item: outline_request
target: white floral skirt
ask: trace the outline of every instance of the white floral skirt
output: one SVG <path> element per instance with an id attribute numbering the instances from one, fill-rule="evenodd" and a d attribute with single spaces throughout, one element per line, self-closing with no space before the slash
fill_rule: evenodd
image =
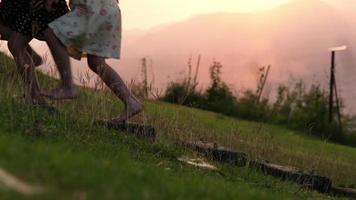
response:
<path id="1" fill-rule="evenodd" d="M 78 9 L 78 6 L 71 6 L 72 10 L 67 14 L 50 23 L 49 26 L 61 42 L 70 49 L 69 53 L 76 59 L 80 59 L 83 53 L 108 58 L 120 58 L 121 44 L 121 12 L 119 7 L 115 0 L 87 0 L 85 4 L 81 4 L 87 9 Z"/>

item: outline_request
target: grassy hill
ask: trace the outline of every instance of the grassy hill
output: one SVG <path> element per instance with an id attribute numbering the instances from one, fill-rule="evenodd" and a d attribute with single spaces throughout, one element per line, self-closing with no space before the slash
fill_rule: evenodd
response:
<path id="1" fill-rule="evenodd" d="M 117 132 L 93 125 L 95 119 L 108 118 L 113 116 L 121 110 L 122 106 L 110 92 L 82 89 L 80 97 L 77 101 L 51 102 L 59 109 L 60 114 L 53 115 L 24 104 L 16 96 L 23 94 L 21 80 L 17 77 L 13 62 L 4 56 L 0 57 L 0 167 L 28 183 L 44 187 L 45 192 L 34 196 L 24 196 L 0 185 L 0 199 L 125 199 L 307 199 L 314 198 L 327 199 L 331 197 L 308 191 L 295 184 L 278 180 L 247 168 L 237 168 L 216 163 L 219 171 L 207 171 L 186 165 L 176 159 L 182 156 L 197 156 L 192 152 L 175 145 L 177 140 L 192 139 L 203 139 L 209 141 L 216 141 L 228 147 L 248 153 L 250 159 L 265 159 L 276 163 L 292 165 L 309 170 L 316 170 L 318 174 L 331 176 L 339 184 L 356 184 L 356 149 L 328 143 L 302 134 L 275 126 L 234 119 L 213 113 L 152 101 L 145 102 L 145 112 L 133 120 L 138 122 L 152 124 L 156 127 L 158 137 L 156 143 L 151 144 Z M 40 76 L 41 83 L 46 87 L 52 87 L 56 82 L 47 76 Z"/>

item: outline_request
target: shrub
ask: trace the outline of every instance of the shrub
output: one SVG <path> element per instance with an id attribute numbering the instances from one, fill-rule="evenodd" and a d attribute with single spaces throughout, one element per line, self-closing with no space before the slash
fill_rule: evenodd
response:
<path id="1" fill-rule="evenodd" d="M 189 106 L 192 107 L 196 107 L 201 108 L 201 105 L 204 105 L 205 99 L 204 101 L 204 96 L 198 91 L 196 89 L 192 90 L 187 87 L 185 82 L 180 82 L 176 81 L 178 82 L 173 82 L 169 84 L 164 95 L 161 99 L 163 101 L 176 104 Z"/>
<path id="2" fill-rule="evenodd" d="M 222 65 L 218 62 L 213 62 L 210 68 L 211 85 L 203 92 L 195 90 L 196 87 L 189 87 L 189 79 L 186 78 L 181 81 L 174 82 L 169 85 L 162 100 L 169 102 L 203 109 L 216 112 L 227 115 L 244 119 L 281 125 L 311 134 L 323 139 L 350 145 L 350 139 L 343 133 L 343 129 L 339 124 L 334 121 L 329 123 L 329 98 L 328 93 L 323 90 L 320 84 L 313 84 L 307 88 L 304 83 L 300 81 L 289 87 L 282 84 L 278 86 L 276 98 L 275 102 L 270 102 L 268 98 L 261 97 L 262 91 L 256 92 L 249 90 L 244 91 L 239 98 L 235 97 L 228 86 L 222 81 L 221 74 Z M 351 144 L 356 146 L 356 142 Z"/>
<path id="3" fill-rule="evenodd" d="M 268 99 L 263 99 L 259 102 L 257 102 L 258 97 L 255 93 L 250 90 L 246 90 L 243 94 L 238 100 L 237 105 L 237 111 L 235 115 L 243 119 L 258 121 L 268 122 L 270 117 L 270 109 L 268 103 Z"/>
<path id="4" fill-rule="evenodd" d="M 222 81 L 221 76 L 221 70 L 222 66 L 221 63 L 217 62 L 213 62 L 213 63 L 210 68 L 210 72 L 211 84 L 205 92 L 204 96 L 205 98 L 205 104 L 200 106 L 201 107 L 211 111 L 222 113 L 228 115 L 233 115 L 236 111 L 236 99 L 229 87 Z"/>
<path id="5" fill-rule="evenodd" d="M 302 81 L 298 81 L 292 89 L 282 85 L 279 86 L 276 100 L 272 107 L 273 117 L 273 123 L 284 124 L 293 129 L 297 129 L 320 137 L 324 139 L 330 139 L 337 140 L 336 136 L 341 134 L 341 128 L 335 123 L 329 123 L 329 105 L 328 94 L 323 90 L 319 84 L 314 84 L 307 90 Z"/>

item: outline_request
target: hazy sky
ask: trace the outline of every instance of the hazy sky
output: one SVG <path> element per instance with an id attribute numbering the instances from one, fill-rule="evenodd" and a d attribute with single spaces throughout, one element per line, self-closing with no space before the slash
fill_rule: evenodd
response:
<path id="1" fill-rule="evenodd" d="M 251 12 L 259 10 L 268 9 L 292 0 L 120 0 L 120 5 L 123 15 L 124 30 L 137 29 L 145 29 L 162 24 L 181 20 L 190 16 L 203 13 L 220 12 Z"/>

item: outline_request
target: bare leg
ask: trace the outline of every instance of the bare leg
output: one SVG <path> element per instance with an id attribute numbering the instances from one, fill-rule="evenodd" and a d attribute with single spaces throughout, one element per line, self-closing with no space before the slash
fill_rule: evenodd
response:
<path id="1" fill-rule="evenodd" d="M 25 46 L 25 48 L 28 53 L 31 57 L 35 66 L 39 66 L 42 65 L 43 62 L 41 57 L 34 51 L 28 43 Z M 5 26 L 4 26 L 2 22 L 0 20 L 0 30 L 1 40 L 9 40 L 10 37 L 12 33 L 12 30 Z"/>
<path id="2" fill-rule="evenodd" d="M 31 58 L 35 67 L 41 66 L 43 63 L 43 61 L 40 55 L 35 52 L 29 44 L 26 44 L 25 48 L 27 52 L 27 53 Z"/>
<path id="3" fill-rule="evenodd" d="M 92 55 L 88 55 L 88 64 L 91 70 L 97 74 L 104 82 L 114 93 L 118 98 L 122 100 L 125 105 L 124 111 L 118 116 L 110 121 L 116 123 L 120 123 L 124 122 L 133 116 L 139 113 L 143 110 L 143 104 L 134 97 L 127 87 L 124 82 L 118 74 L 108 65 L 106 63 L 104 58 Z"/>
<path id="4" fill-rule="evenodd" d="M 58 40 L 53 32 L 49 27 L 45 32 L 46 41 L 50 49 L 56 64 L 61 77 L 62 82 L 59 88 L 53 90 L 49 92 L 44 92 L 43 95 L 53 99 L 72 99 L 77 97 L 78 95 L 78 90 L 73 81 L 70 62 L 69 55 L 68 55 L 66 47 Z"/>
<path id="5" fill-rule="evenodd" d="M 47 108 L 47 104 L 44 98 L 40 94 L 40 90 L 33 62 L 30 56 L 27 52 L 23 50 L 25 46 L 29 43 L 31 39 L 24 36 L 18 33 L 13 32 L 9 39 L 8 46 L 10 51 L 14 57 L 15 61 L 17 65 L 18 71 L 22 78 L 24 82 L 25 88 L 25 98 L 27 102 L 33 105 L 46 106 Z"/>

